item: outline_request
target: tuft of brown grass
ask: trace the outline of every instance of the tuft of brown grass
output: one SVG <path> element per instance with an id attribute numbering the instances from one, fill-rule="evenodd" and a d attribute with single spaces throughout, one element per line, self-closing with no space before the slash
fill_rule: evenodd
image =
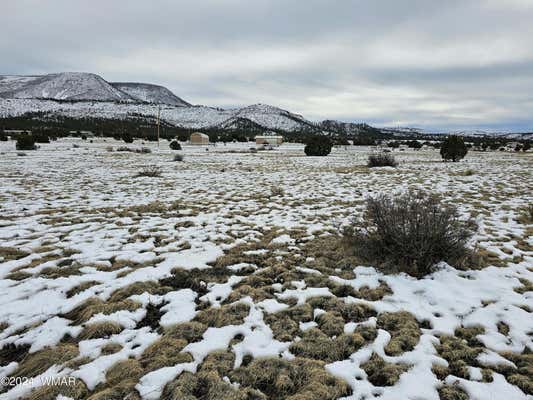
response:
<path id="1" fill-rule="evenodd" d="M 308 322 L 313 320 L 313 308 L 308 304 L 304 304 L 291 307 L 288 309 L 274 313 L 265 315 L 264 318 L 265 322 L 269 325 L 273 332 L 275 338 L 280 341 L 292 341 L 299 331 L 299 322 Z"/>
<path id="2" fill-rule="evenodd" d="M 101 283 L 102 282 L 94 281 L 87 281 L 73 287 L 66 292 L 67 298 L 70 298 L 92 287 Z"/>
<path id="3" fill-rule="evenodd" d="M 387 363 L 380 357 L 374 353 L 369 360 L 361 365 L 361 367 L 366 373 L 370 382 L 375 386 L 393 386 L 399 379 L 402 373 L 408 370 L 408 366 L 404 364 L 397 364 Z"/>
<path id="4" fill-rule="evenodd" d="M 419 340 L 421 332 L 416 319 L 413 315 L 405 311 L 399 311 L 401 312 L 389 313 L 383 313 L 378 316 L 377 321 L 377 327 L 388 331 L 391 335 L 391 339 L 385 348 L 385 354 L 392 356 L 396 356 L 406 351 L 411 351 L 415 347 Z"/>
<path id="5" fill-rule="evenodd" d="M 162 173 L 161 167 L 160 167 L 156 165 L 148 165 L 144 167 L 134 176 L 137 177 L 161 177 Z"/>
<path id="6" fill-rule="evenodd" d="M 221 379 L 221 377 L 215 371 L 201 372 L 194 374 L 189 372 L 185 372 L 181 374 L 174 380 L 168 383 L 165 387 L 160 400 L 195 400 L 199 399 L 206 400 L 250 400 L 254 399 L 261 400 L 266 400 L 266 398 L 256 391 L 252 391 L 245 389 L 237 389 Z"/>
<path id="7" fill-rule="evenodd" d="M 359 333 L 349 334 L 342 334 L 333 339 L 328 336 L 317 328 L 311 328 L 303 333 L 301 341 L 293 342 L 289 348 L 292 353 L 297 356 L 328 362 L 332 362 L 346 359 L 364 345 L 365 340 Z"/>
<path id="8" fill-rule="evenodd" d="M 332 311 L 340 313 L 346 323 L 351 322 L 362 322 L 377 314 L 371 306 L 363 303 L 346 303 L 333 297 L 317 297 L 309 300 L 308 303 L 312 308 L 319 308 L 329 312 Z"/>
<path id="9" fill-rule="evenodd" d="M 58 384 L 45 385 L 37 388 L 29 393 L 23 400 L 56 400 L 59 395 L 74 399 L 84 399 L 88 394 L 88 390 L 84 382 L 77 378 L 76 377 L 73 385 L 71 381 L 61 382 Z"/>
<path id="10" fill-rule="evenodd" d="M 229 325 L 239 325 L 244 322 L 244 318 L 248 316 L 250 308 L 246 303 L 233 303 L 235 304 L 225 305 L 219 308 L 211 308 L 201 311 L 195 316 L 194 320 L 210 327 L 216 327 L 218 328 Z"/>
<path id="11" fill-rule="evenodd" d="M 229 376 L 231 380 L 240 383 L 241 387 L 259 390 L 264 396 L 259 399 L 284 400 L 331 400 L 351 394 L 351 390 L 347 383 L 328 373 L 324 368 L 324 363 L 319 361 L 297 358 L 289 361 L 278 358 L 262 358 L 254 360 L 247 366 L 243 366 L 231 372 Z"/>
<path id="12" fill-rule="evenodd" d="M 94 315 L 100 313 L 107 315 L 122 310 L 133 311 L 139 308 L 142 304 L 129 299 L 117 302 L 106 302 L 96 297 L 92 297 L 69 312 L 63 315 L 65 318 L 73 320 L 75 324 L 80 324 L 90 319 Z"/>
<path id="13" fill-rule="evenodd" d="M 187 341 L 183 339 L 177 339 L 167 336 L 162 336 L 161 338 L 146 348 L 140 358 L 140 362 L 145 371 L 145 373 L 151 371 L 165 367 L 192 361 L 192 356 L 188 353 L 182 353 L 181 350 L 187 345 Z"/>
<path id="14" fill-rule="evenodd" d="M 142 282 L 136 282 L 122 288 L 118 289 L 112 293 L 109 299 L 110 302 L 116 302 L 123 301 L 130 297 L 130 296 L 142 294 L 146 292 L 152 294 L 163 294 L 167 292 L 172 290 L 172 288 L 168 287 L 165 288 L 155 281 L 144 281 Z"/>
<path id="15" fill-rule="evenodd" d="M 57 279 L 57 278 L 73 276 L 82 274 L 79 270 L 80 266 L 72 264 L 67 266 L 49 267 L 42 269 L 39 276 L 49 279 Z"/>
<path id="16" fill-rule="evenodd" d="M 196 321 L 191 321 L 189 322 L 182 323 L 175 325 L 166 327 L 164 330 L 165 335 L 175 339 L 183 339 L 190 343 L 199 341 L 202 338 L 203 334 L 207 328 L 207 325 Z"/>
<path id="17" fill-rule="evenodd" d="M 342 315 L 338 312 L 327 312 L 320 315 L 316 318 L 316 321 L 320 330 L 329 336 L 338 336 L 344 332 L 344 327 L 345 323 Z"/>
<path id="18" fill-rule="evenodd" d="M 119 334 L 123 329 L 119 324 L 113 321 L 103 321 L 101 322 L 97 322 L 86 325 L 82 331 L 78 336 L 78 340 L 83 340 L 101 338 L 106 338 L 111 336 L 115 334 Z"/>
<path id="19" fill-rule="evenodd" d="M 119 343 L 114 342 L 110 342 L 101 347 L 101 351 L 103 355 L 107 355 L 116 353 L 122 350 L 123 346 Z"/>
<path id="20" fill-rule="evenodd" d="M 523 294 L 527 292 L 532 292 L 533 290 L 533 283 L 527 279 L 525 278 L 519 278 L 519 280 L 522 285 L 518 287 L 514 288 L 514 291 L 520 294 Z"/>
<path id="21" fill-rule="evenodd" d="M 140 400 L 139 393 L 135 390 L 135 386 L 140 378 L 143 374 L 143 370 L 138 361 L 133 359 L 127 359 L 116 363 L 107 371 L 105 384 L 98 386 L 95 391 L 87 400 Z"/>
<path id="22" fill-rule="evenodd" d="M 457 385 L 444 385 L 438 389 L 438 392 L 440 400 L 469 400 L 469 397 L 467 393 Z"/>
<path id="23" fill-rule="evenodd" d="M 7 365 L 12 362 L 19 362 L 25 358 L 28 353 L 31 346 L 27 344 L 19 345 L 18 346 L 12 343 L 3 345 L 0 349 L 0 365 Z"/>
<path id="24" fill-rule="evenodd" d="M 17 260 L 25 257 L 29 255 L 30 254 L 26 252 L 12 247 L 0 247 L 0 259 L 4 259 L 3 261 Z"/>
<path id="25" fill-rule="evenodd" d="M 234 364 L 235 360 L 235 356 L 233 352 L 229 351 L 216 351 L 209 354 L 204 360 L 197 371 L 201 372 L 212 371 L 216 371 L 219 376 L 223 377 L 228 375 L 233 369 Z"/>
<path id="26" fill-rule="evenodd" d="M 42 350 L 29 354 L 20 362 L 18 367 L 12 376 L 21 377 L 34 377 L 41 374 L 54 365 L 61 365 L 77 356 L 78 354 L 78 346 L 73 344 L 61 344 L 55 347 L 48 347 Z"/>

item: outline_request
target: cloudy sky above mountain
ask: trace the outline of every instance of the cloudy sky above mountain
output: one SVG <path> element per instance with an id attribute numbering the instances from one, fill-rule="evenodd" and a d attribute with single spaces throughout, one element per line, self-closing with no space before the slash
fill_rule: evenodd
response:
<path id="1" fill-rule="evenodd" d="M 189 102 L 227 107 L 239 106 L 260 102 L 278 106 L 315 120 L 329 118 L 386 125 L 405 125 L 438 129 L 496 129 L 533 130 L 533 0 L 353 0 L 199 0 L 195 1 L 97 0 L 3 0 L 0 14 L 0 74 L 37 74 L 67 71 L 95 72 L 109 81 L 143 81 L 164 85 Z"/>

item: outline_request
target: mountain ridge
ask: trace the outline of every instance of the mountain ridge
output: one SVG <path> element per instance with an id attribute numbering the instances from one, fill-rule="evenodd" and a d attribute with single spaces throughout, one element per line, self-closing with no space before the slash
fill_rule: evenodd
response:
<path id="1" fill-rule="evenodd" d="M 0 118 L 15 117 L 33 113 L 39 114 L 41 119 L 56 116 L 75 118 L 127 119 L 133 116 L 152 120 L 160 108 L 161 120 L 176 127 L 191 129 L 218 129 L 227 131 L 249 129 L 259 132 L 273 131 L 280 132 L 324 134 L 356 137 L 360 135 L 427 136 L 433 133 L 414 128 L 375 128 L 365 123 L 358 123 L 327 120 L 316 122 L 308 120 L 301 115 L 270 105 L 258 103 L 235 109 L 225 109 L 200 105 L 194 105 L 179 97 L 164 86 L 148 83 L 132 82 L 108 82 L 97 74 L 81 72 L 65 72 L 43 75 L 0 75 Z M 515 138 L 531 138 L 533 133 L 487 133 L 487 136 L 507 136 Z"/>

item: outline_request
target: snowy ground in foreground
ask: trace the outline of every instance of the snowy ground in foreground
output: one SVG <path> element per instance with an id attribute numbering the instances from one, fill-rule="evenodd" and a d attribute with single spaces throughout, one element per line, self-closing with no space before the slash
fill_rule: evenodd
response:
<path id="1" fill-rule="evenodd" d="M 308 354 L 293 354 L 312 332 L 328 335 L 310 346 L 332 343 L 340 334 L 350 335 L 365 326 L 376 333 L 345 358 L 322 360 L 324 369 L 350 386 L 350 399 L 439 399 L 438 387 L 459 387 L 472 399 L 526 399 L 527 379 L 531 390 L 531 359 L 522 353 L 532 348 L 533 227 L 521 218 L 523 208 L 533 200 L 532 156 L 507 153 L 470 153 L 462 163 L 442 163 L 436 150 L 396 152 L 400 167 L 368 170 L 364 165 L 370 148 L 336 148 L 328 158 L 303 157 L 302 146 L 287 144 L 272 152 L 246 153 L 249 145 L 202 147 L 184 146 L 185 162 L 171 162 L 173 155 L 165 141 L 159 151 L 154 143 L 147 144 L 154 153 L 108 152 L 105 147 L 125 145 L 109 139 L 90 143 L 66 138 L 19 157 L 12 142 L 0 142 L 0 346 L 24 349 L 24 356 L 0 366 L 0 377 L 11 376 L 34 355 L 56 346 L 77 346 L 77 354 L 56 364 L 50 364 L 29 384 L 0 388 L 0 399 L 16 399 L 31 396 L 32 386 L 41 386 L 45 376 L 71 376 L 84 383 L 83 399 L 111 387 L 109 370 L 118 362 L 130 359 L 140 360 L 136 381 L 124 390 L 137 391 L 145 399 L 159 399 L 166 383 L 202 369 L 203 361 L 215 351 L 231 353 L 233 369 L 243 368 L 251 357 L 314 358 Z M 459 206 L 462 213 L 474 215 L 481 226 L 473 244 L 491 253 L 496 265 L 473 271 L 459 271 L 445 265 L 421 281 L 403 275 L 385 276 L 368 266 L 332 267 L 320 259 L 320 245 L 336 234 L 340 226 L 363 209 L 366 195 L 414 186 L 434 190 Z M 181 362 L 167 362 L 154 369 L 147 360 L 147 350 L 165 336 L 168 328 L 193 320 L 203 322 L 207 329 L 197 339 L 183 342 L 180 353 L 189 353 Z M 412 349 L 391 354 L 387 347 L 398 332 L 384 329 L 379 315 L 406 311 L 416 318 L 418 340 Z M 443 338 L 457 336 L 457 329 L 479 327 L 479 331 L 465 342 L 475 355 L 458 369 L 437 350 Z M 328 317 L 336 318 L 335 310 L 326 309 L 327 298 L 335 298 L 344 304 L 366 305 L 372 314 L 356 321 L 344 318 L 342 332 L 328 331 Z M 388 365 L 406 366 L 393 386 L 374 385 L 363 365 L 376 353 Z M 223 275 L 201 275 L 198 288 L 162 286 L 174 268 L 209 271 L 215 262 L 224 269 Z M 312 303 L 312 317 L 299 320 L 296 331 L 287 336 L 273 327 L 279 314 Z M 85 327 L 111 320 L 120 326 L 119 332 L 92 339 L 79 339 Z M 205 321 L 219 309 L 230 312 L 228 305 L 236 302 L 245 307 L 246 315 L 229 323 Z M 77 320 L 68 318 L 73 310 L 95 296 L 110 305 Z M 117 291 L 140 282 L 155 282 L 148 290 L 116 301 Z M 225 389 L 237 391 L 246 386 L 232 371 L 220 377 Z M 162 170 L 161 178 L 133 177 L 147 164 L 158 164 Z M 253 278 L 277 267 L 283 279 L 273 282 Z M 160 324 L 145 324 L 147 312 L 156 308 Z M 463 376 L 434 374 L 436 366 L 450 371 L 466 371 Z M 341 284 L 354 289 L 347 296 L 335 290 Z M 375 297 L 363 294 L 384 287 L 389 290 Z M 111 343 L 121 346 L 113 353 L 102 350 Z M 521 355 L 521 366 L 510 354 Z M 316 298 L 322 298 L 325 306 L 317 306 Z M 140 148 L 139 141 L 129 147 Z"/>

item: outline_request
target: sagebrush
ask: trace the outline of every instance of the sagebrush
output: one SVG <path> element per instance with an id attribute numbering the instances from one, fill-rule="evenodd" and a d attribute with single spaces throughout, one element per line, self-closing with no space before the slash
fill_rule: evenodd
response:
<path id="1" fill-rule="evenodd" d="M 383 153 L 378 153 L 370 154 L 368 158 L 368 161 L 367 166 L 370 167 L 378 167 L 387 166 L 396 167 L 397 163 L 393 155 L 389 153 L 381 152 Z"/>
<path id="2" fill-rule="evenodd" d="M 476 229 L 476 224 L 472 219 L 464 220 L 460 219 L 457 208 L 444 202 L 436 195 L 420 191 L 409 191 L 396 195 L 387 195 L 383 194 L 367 199 L 367 207 L 362 220 L 354 220 L 344 231 L 347 244 L 355 254 L 368 262 L 389 272 L 405 272 L 414 276 L 422 276 L 431 272 L 436 263 L 444 260 L 451 265 L 460 266 L 467 258 L 469 251 L 466 246 Z"/>

